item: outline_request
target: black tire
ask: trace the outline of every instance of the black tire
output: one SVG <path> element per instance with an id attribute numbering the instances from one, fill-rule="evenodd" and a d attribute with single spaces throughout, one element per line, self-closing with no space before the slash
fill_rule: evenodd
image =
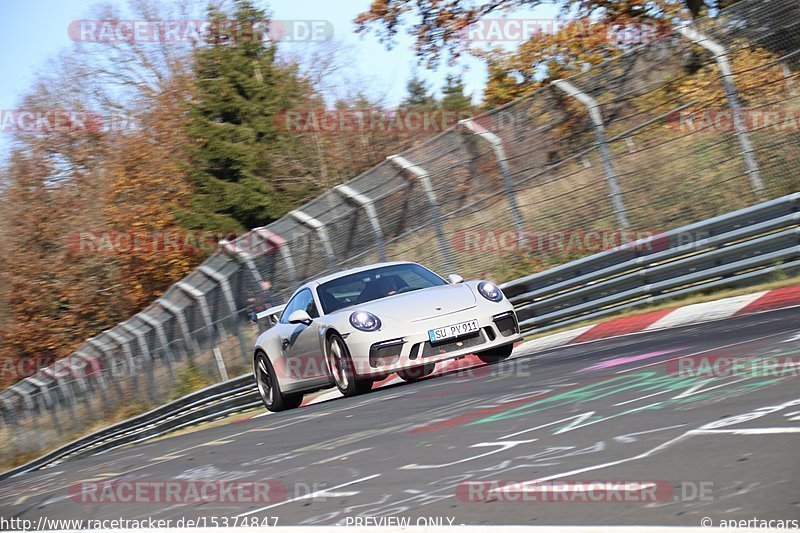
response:
<path id="1" fill-rule="evenodd" d="M 333 333 L 328 337 L 326 349 L 326 359 L 329 370 L 334 379 L 335 384 L 344 397 L 349 397 L 354 396 L 368 392 L 372 389 L 373 379 L 358 379 L 351 356 L 346 344 L 339 334 Z"/>
<path id="2" fill-rule="evenodd" d="M 405 381 L 410 382 L 416 381 L 430 375 L 435 369 L 435 363 L 429 363 L 423 365 L 397 371 L 398 376 Z"/>
<path id="3" fill-rule="evenodd" d="M 265 352 L 258 350 L 254 356 L 253 365 L 253 372 L 262 401 L 267 409 L 272 412 L 278 412 L 296 408 L 301 405 L 303 398 L 303 393 L 286 394 L 282 393 L 271 362 Z"/>
<path id="4" fill-rule="evenodd" d="M 513 344 L 509 344 L 491 349 L 477 354 L 478 358 L 483 362 L 487 364 L 494 364 L 502 361 L 508 358 L 512 354 L 513 348 Z"/>

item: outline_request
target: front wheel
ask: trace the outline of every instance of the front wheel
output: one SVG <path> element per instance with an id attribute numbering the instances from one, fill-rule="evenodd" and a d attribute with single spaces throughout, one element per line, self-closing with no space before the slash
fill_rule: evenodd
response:
<path id="1" fill-rule="evenodd" d="M 435 370 L 435 363 L 430 363 L 423 365 L 411 368 L 399 370 L 397 373 L 399 377 L 405 381 L 409 382 L 418 380 L 428 376 Z"/>
<path id="2" fill-rule="evenodd" d="M 477 354 L 478 358 L 483 362 L 487 364 L 495 364 L 508 358 L 511 354 L 513 350 L 513 344 L 508 344 L 499 347 L 493 348 Z"/>
<path id="3" fill-rule="evenodd" d="M 276 377 L 274 369 L 267 355 L 263 351 L 259 350 L 254 357 L 254 375 L 262 401 L 267 409 L 272 412 L 278 412 L 299 407 L 302 402 L 303 395 L 298 393 L 292 394 L 285 394 L 281 392 L 279 383 Z"/>
<path id="4" fill-rule="evenodd" d="M 343 396 L 348 397 L 365 393 L 370 391 L 373 383 L 373 379 L 358 379 L 350 353 L 343 339 L 338 334 L 334 333 L 328 337 L 326 358 L 329 370 L 334 379 L 336 385 Z"/>

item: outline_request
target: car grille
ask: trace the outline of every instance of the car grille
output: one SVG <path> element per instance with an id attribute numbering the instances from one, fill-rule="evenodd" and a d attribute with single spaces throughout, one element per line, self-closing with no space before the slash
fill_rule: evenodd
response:
<path id="1" fill-rule="evenodd" d="M 463 349 L 478 346 L 485 343 L 486 341 L 483 331 L 479 331 L 471 335 L 432 345 L 428 340 L 422 344 L 422 357 L 442 355 L 452 352 L 463 350 Z"/>

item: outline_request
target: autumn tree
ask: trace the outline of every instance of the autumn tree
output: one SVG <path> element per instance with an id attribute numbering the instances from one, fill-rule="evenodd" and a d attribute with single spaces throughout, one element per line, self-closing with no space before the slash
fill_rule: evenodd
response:
<path id="1" fill-rule="evenodd" d="M 512 51 L 504 48 L 476 46 L 469 38 L 469 26 L 482 20 L 499 17 L 516 9 L 530 9 L 546 3 L 539 0 L 503 0 L 487 3 L 464 0 L 441 2 L 437 0 L 373 0 L 369 10 L 360 14 L 355 20 L 358 31 L 375 31 L 384 42 L 391 46 L 399 30 L 409 25 L 409 32 L 415 36 L 415 49 L 419 59 L 428 66 L 435 66 L 444 56 L 452 63 L 465 52 L 481 58 L 487 63 L 489 74 L 485 97 L 488 108 L 497 106 L 537 89 L 543 81 L 560 77 L 617 56 L 641 40 L 656 38 L 675 24 L 687 19 L 700 16 L 730 4 L 733 0 L 656 0 L 645 2 L 638 0 L 566 0 L 561 3 L 560 22 L 555 30 L 536 33 Z"/>

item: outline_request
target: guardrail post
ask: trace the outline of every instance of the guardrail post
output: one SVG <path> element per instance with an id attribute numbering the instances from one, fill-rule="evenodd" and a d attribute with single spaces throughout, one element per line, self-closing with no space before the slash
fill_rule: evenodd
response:
<path id="1" fill-rule="evenodd" d="M 294 217 L 297 221 L 315 231 L 322 245 L 325 252 L 327 266 L 330 271 L 335 271 L 337 267 L 335 259 L 335 255 L 324 224 L 320 221 L 299 210 L 294 210 L 289 212 L 289 216 Z"/>
<path id="2" fill-rule="evenodd" d="M 196 301 L 200 309 L 207 327 L 207 330 L 212 337 L 213 341 L 212 351 L 218 367 L 222 381 L 228 381 L 228 375 L 223 358 L 216 342 L 216 334 L 214 330 L 214 325 L 205 294 L 201 291 L 185 282 L 181 281 L 176 283 L 176 287 L 185 293 Z"/>
<path id="3" fill-rule="evenodd" d="M 334 187 L 334 191 L 360 206 L 366 214 L 371 225 L 378 254 L 381 261 L 386 261 L 387 259 L 384 241 L 384 236 L 374 204 L 372 199 L 361 193 L 346 185 L 339 185 Z"/>
<path id="4" fill-rule="evenodd" d="M 599 151 L 601 156 L 606 181 L 618 226 L 623 229 L 628 229 L 630 226 L 621 190 L 619 186 L 616 172 L 614 168 L 611 153 L 605 135 L 605 126 L 599 106 L 596 100 L 565 80 L 555 80 L 552 84 L 587 107 L 594 129 Z"/>
<path id="5" fill-rule="evenodd" d="M 504 148 L 502 139 L 497 135 L 483 127 L 472 119 L 466 119 L 458 122 L 469 131 L 488 142 L 492 148 L 502 175 L 504 189 L 511 212 L 514 226 L 519 238 L 524 230 L 524 223 L 517 204 L 510 169 Z"/>
<path id="6" fill-rule="evenodd" d="M 731 67 L 725 47 L 690 27 L 686 26 L 677 29 L 679 33 L 693 42 L 710 51 L 714 56 L 722 78 L 724 88 L 729 106 L 732 112 L 734 129 L 742 150 L 742 155 L 746 166 L 752 192 L 757 199 L 761 199 L 764 186 L 760 174 L 760 170 L 744 119 L 743 119 L 741 107 Z"/>
<path id="7" fill-rule="evenodd" d="M 432 215 L 434 229 L 442 256 L 445 268 L 452 269 L 454 264 L 449 246 L 444 234 L 441 216 L 439 211 L 437 198 L 430 179 L 429 173 L 421 167 L 413 163 L 399 155 L 391 155 L 386 158 L 396 165 L 409 172 L 415 176 L 422 186 L 426 194 Z"/>

